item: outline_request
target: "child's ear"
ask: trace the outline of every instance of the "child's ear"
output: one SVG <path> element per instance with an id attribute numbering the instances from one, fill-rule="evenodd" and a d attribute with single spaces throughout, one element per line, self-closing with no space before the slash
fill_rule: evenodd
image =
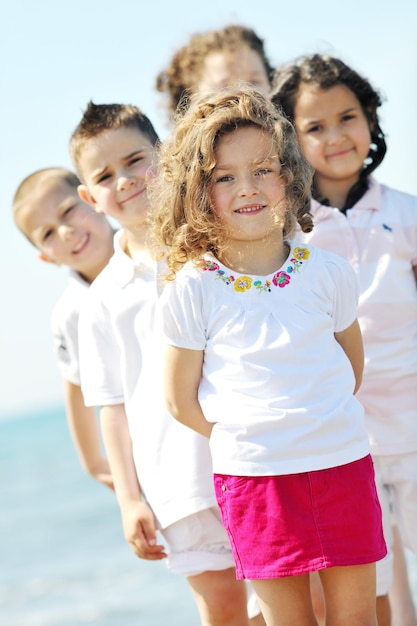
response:
<path id="1" fill-rule="evenodd" d="M 86 203 L 93 207 L 96 212 L 100 212 L 100 210 L 97 203 L 94 198 L 89 191 L 86 185 L 82 184 L 80 184 L 77 189 L 79 197 Z"/>
<path id="2" fill-rule="evenodd" d="M 38 252 L 38 257 L 41 261 L 53 264 L 59 266 L 60 264 L 58 263 L 50 257 L 46 255 L 42 252 Z"/>

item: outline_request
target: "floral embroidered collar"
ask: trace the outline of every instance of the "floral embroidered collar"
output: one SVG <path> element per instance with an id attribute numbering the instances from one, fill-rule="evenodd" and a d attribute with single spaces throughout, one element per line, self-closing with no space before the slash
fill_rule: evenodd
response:
<path id="1" fill-rule="evenodd" d="M 213 272 L 216 278 L 221 280 L 227 285 L 233 285 L 234 290 L 240 292 L 244 292 L 255 288 L 259 293 L 264 292 L 271 292 L 273 286 L 282 288 L 289 284 L 291 280 L 291 275 L 298 272 L 305 261 L 309 258 L 310 252 L 307 248 L 298 246 L 293 249 L 288 260 L 286 262 L 286 269 L 277 271 L 273 276 L 271 280 L 267 279 L 261 280 L 255 280 L 251 277 L 246 275 L 238 276 L 226 273 L 215 260 L 206 260 L 202 270 Z"/>

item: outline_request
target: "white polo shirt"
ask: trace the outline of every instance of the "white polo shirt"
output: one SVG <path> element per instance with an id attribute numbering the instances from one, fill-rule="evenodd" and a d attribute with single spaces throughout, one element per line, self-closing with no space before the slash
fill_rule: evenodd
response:
<path id="1" fill-rule="evenodd" d="M 55 305 L 51 315 L 51 326 L 53 338 L 53 346 L 61 375 L 64 379 L 75 385 L 80 385 L 78 342 L 78 324 L 80 307 L 90 285 L 75 271 L 70 269 L 66 288 L 62 295 Z"/>
<path id="2" fill-rule="evenodd" d="M 297 234 L 298 239 L 339 254 L 349 261 L 357 275 L 360 289 L 358 317 L 363 336 L 365 351 L 365 366 L 363 382 L 357 396 L 365 408 L 367 425 L 373 454 L 398 454 L 417 451 L 417 288 L 413 268 L 417 263 L 417 197 L 390 188 L 371 178 L 369 189 L 359 202 L 344 215 L 336 208 L 324 206 L 313 200 L 312 209 L 315 226 L 310 234 Z"/>
<path id="3" fill-rule="evenodd" d="M 108 265 L 91 285 L 81 311 L 79 328 L 81 383 L 86 405 L 101 406 L 124 403 L 128 420 L 136 468 L 142 491 L 163 528 L 191 514 L 216 504 L 213 486 L 211 458 L 207 439 L 175 421 L 166 411 L 163 390 L 163 340 L 157 320 L 157 303 L 162 287 L 158 279 L 158 265 L 147 257 L 133 260 L 123 252 L 124 236 L 122 231 L 115 235 L 115 253 Z"/>
<path id="4" fill-rule="evenodd" d="M 205 352 L 199 398 L 206 420 L 215 423 L 210 441 L 214 472 L 246 476 L 279 475 L 317 470 L 342 465 L 366 456 L 369 448 L 362 407 L 353 394 L 355 383 L 351 364 L 333 334 L 348 328 L 356 318 L 357 287 L 355 275 L 349 264 L 338 256 L 314 248 L 293 243 L 289 257 L 280 270 L 269 276 L 238 276 L 213 257 L 207 256 L 206 271 L 189 265 L 179 272 L 175 281 L 166 287 L 161 299 L 166 338 L 171 345 Z"/>

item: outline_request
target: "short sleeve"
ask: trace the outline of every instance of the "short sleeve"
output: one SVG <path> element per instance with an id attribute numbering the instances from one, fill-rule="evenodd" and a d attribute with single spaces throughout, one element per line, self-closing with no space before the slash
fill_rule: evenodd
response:
<path id="1" fill-rule="evenodd" d="M 78 344 L 78 312 L 72 311 L 70 313 L 62 311 L 62 307 L 59 304 L 53 311 L 51 317 L 51 328 L 53 340 L 53 349 L 57 362 L 60 373 L 63 379 L 68 381 L 75 385 L 80 385 L 79 365 Z"/>
<path id="2" fill-rule="evenodd" d="M 84 300 L 80 311 L 79 322 L 79 344 L 81 388 L 86 406 L 98 406 L 120 404 L 124 403 L 124 397 L 120 363 L 120 350 L 113 332 L 109 317 L 102 300 L 92 287 Z"/>
<path id="3" fill-rule="evenodd" d="M 350 264 L 342 258 L 328 252 L 326 264 L 329 273 L 334 287 L 333 306 L 333 310 L 332 314 L 334 322 L 334 328 L 335 332 L 341 332 L 345 330 L 354 322 L 357 317 L 358 302 L 359 294 L 359 283 L 356 275 Z"/>
<path id="4" fill-rule="evenodd" d="M 206 326 L 203 319 L 203 287 L 198 275 L 190 276 L 185 270 L 179 272 L 175 280 L 167 284 L 160 299 L 163 333 L 168 343 L 174 346 L 194 350 L 204 350 L 206 345 Z"/>

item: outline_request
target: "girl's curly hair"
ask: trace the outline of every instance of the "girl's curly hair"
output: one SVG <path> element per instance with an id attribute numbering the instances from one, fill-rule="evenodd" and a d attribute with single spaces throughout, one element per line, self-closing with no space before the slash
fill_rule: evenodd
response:
<path id="1" fill-rule="evenodd" d="M 367 119 L 371 135 L 371 143 L 369 153 L 366 159 L 358 181 L 350 190 L 345 203 L 344 210 L 353 206 L 364 194 L 368 187 L 368 177 L 378 166 L 384 158 L 387 148 L 384 134 L 380 126 L 377 111 L 382 103 L 382 97 L 372 86 L 369 81 L 339 59 L 328 55 L 313 54 L 313 55 L 300 57 L 294 63 L 282 65 L 275 70 L 270 97 L 273 103 L 282 110 L 292 123 L 294 123 L 294 112 L 298 93 L 301 85 L 306 84 L 327 90 L 338 85 L 345 85 L 357 98 Z M 312 195 L 322 203 L 328 204 L 327 199 L 319 197 L 313 182 Z"/>
<path id="2" fill-rule="evenodd" d="M 297 221 L 304 232 L 309 232 L 313 226 L 310 210 L 312 169 L 302 154 L 292 125 L 265 96 L 248 87 L 225 90 L 198 98 L 184 115 L 179 115 L 173 131 L 160 147 L 159 172 L 147 189 L 154 208 L 154 233 L 158 243 L 166 253 L 171 279 L 186 261 L 198 263 L 206 252 L 217 254 L 227 246 L 227 233 L 212 208 L 210 197 L 213 173 L 216 165 L 215 149 L 219 138 L 241 127 L 253 126 L 272 134 L 281 166 L 280 176 L 285 187 L 286 212 L 283 234 L 284 238 L 292 237 Z"/>

